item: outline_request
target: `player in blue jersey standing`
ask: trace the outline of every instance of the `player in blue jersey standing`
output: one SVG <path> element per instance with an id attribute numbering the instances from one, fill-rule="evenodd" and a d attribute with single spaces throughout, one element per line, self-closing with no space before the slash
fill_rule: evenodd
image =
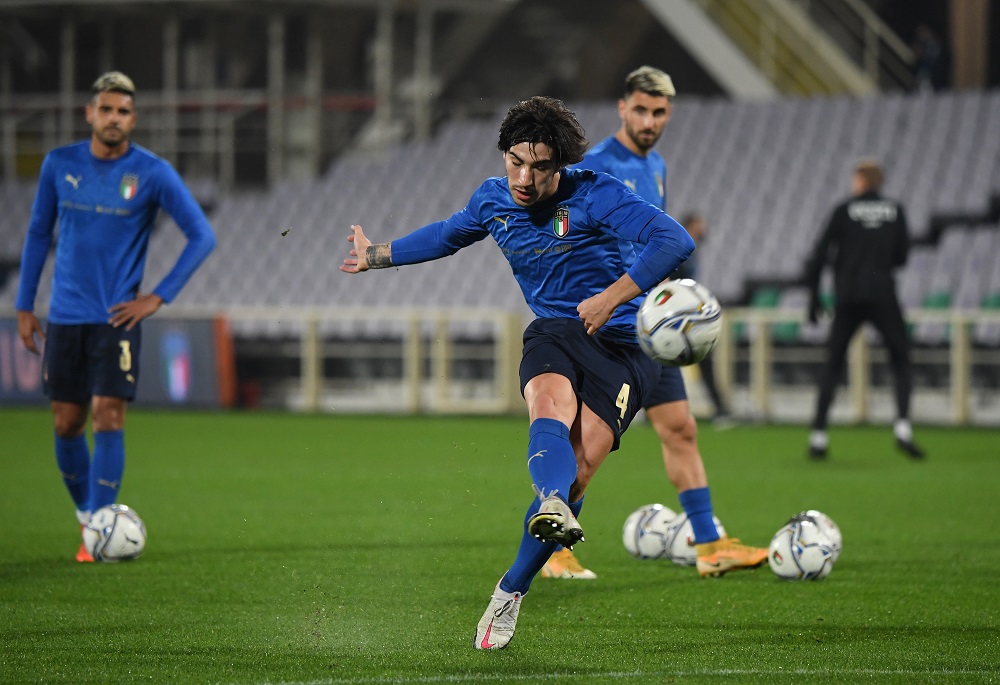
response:
<path id="1" fill-rule="evenodd" d="M 677 222 L 608 175 L 565 168 L 581 160 L 588 144 L 576 117 L 559 100 L 536 96 L 511 107 L 500 126 L 498 146 L 503 155 L 506 177 L 489 178 L 474 192 L 466 207 L 446 220 L 428 225 L 390 243 L 372 244 L 360 226 L 352 226 L 350 256 L 340 268 L 348 273 L 435 260 L 492 235 L 505 256 L 535 318 L 525 331 L 520 380 L 530 419 L 527 464 L 535 495 L 526 511 L 519 549 L 512 565 L 498 582 L 475 633 L 474 647 L 485 650 L 504 648 L 513 637 L 521 601 L 535 576 L 558 544 L 570 547 L 584 538 L 578 518 L 587 485 L 608 454 L 613 451 L 659 375 L 659 365 L 643 354 L 636 340 L 635 319 L 641 294 L 671 273 L 693 251 L 693 241 Z M 627 265 L 619 247 L 623 239 L 643 246 L 638 255 Z"/>
<path id="2" fill-rule="evenodd" d="M 755 567 L 767 560 L 767 550 L 741 544 L 737 538 L 720 537 L 716 527 L 706 472 L 697 442 L 697 424 L 690 411 L 682 375 L 678 368 L 662 367 L 657 385 L 644 400 L 646 415 L 661 440 L 663 459 L 668 477 L 678 491 L 680 503 L 691 521 L 697 548 L 697 572 L 703 576 L 718 576 L 730 570 Z M 654 148 L 671 116 L 675 88 L 669 75 L 651 66 L 641 66 L 626 77 L 623 97 L 617 102 L 621 125 L 617 132 L 594 146 L 577 167 L 604 172 L 622 180 L 628 187 L 654 205 L 665 210 L 667 169 L 664 159 Z M 569 550 L 557 550 L 542 572 L 545 577 L 593 579 L 597 575 L 582 565 Z M 634 257 L 640 246 L 622 245 L 627 262 Z"/>
<path id="3" fill-rule="evenodd" d="M 19 335 L 28 351 L 39 354 L 39 341 L 44 340 L 43 383 L 53 411 L 56 462 L 74 503 L 80 525 L 85 525 L 93 511 L 116 501 L 125 463 L 124 428 L 127 402 L 135 397 L 138 379 L 142 321 L 172 300 L 215 246 L 215 236 L 203 212 L 171 165 L 128 139 L 136 124 L 134 83 L 122 72 L 108 72 L 96 79 L 85 113 L 92 130 L 90 139 L 51 150 L 43 161 L 30 224 L 23 248 L 17 301 Z M 173 268 L 151 293 L 139 293 L 149 240 L 159 208 L 167 212 L 188 239 Z M 39 282 L 53 239 L 57 219 L 59 228 L 47 325 L 45 331 L 33 311 Z M 76 559 L 83 562 L 94 561 L 82 544 Z M 93 434 L 93 455 L 86 437 L 88 412 Z"/>

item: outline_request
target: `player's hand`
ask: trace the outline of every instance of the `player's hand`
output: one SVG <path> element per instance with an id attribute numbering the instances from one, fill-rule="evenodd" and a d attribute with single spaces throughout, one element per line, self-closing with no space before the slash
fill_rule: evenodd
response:
<path id="1" fill-rule="evenodd" d="M 578 305 L 577 309 L 581 320 L 584 324 L 588 334 L 593 335 L 611 318 L 618 304 L 609 298 L 604 291 L 585 300 Z"/>
<path id="2" fill-rule="evenodd" d="M 17 311 L 18 323 L 18 332 L 23 344 L 28 351 L 36 355 L 40 354 L 40 350 L 35 338 L 36 334 L 41 342 L 45 340 L 45 334 L 37 318 L 32 312 L 24 311 Z"/>
<path id="3" fill-rule="evenodd" d="M 359 273 L 368 270 L 367 255 L 367 248 L 372 245 L 371 241 L 365 236 L 361 225 L 352 225 L 351 228 L 352 233 L 347 238 L 353 245 L 350 251 L 351 256 L 345 259 L 343 264 L 339 267 L 341 271 L 348 273 Z"/>
<path id="4" fill-rule="evenodd" d="M 116 304 L 109 309 L 111 316 L 108 322 L 116 328 L 124 325 L 126 330 L 132 330 L 139 322 L 155 313 L 163 303 L 163 299 L 159 295 L 151 294 L 140 294 L 133 300 Z"/>

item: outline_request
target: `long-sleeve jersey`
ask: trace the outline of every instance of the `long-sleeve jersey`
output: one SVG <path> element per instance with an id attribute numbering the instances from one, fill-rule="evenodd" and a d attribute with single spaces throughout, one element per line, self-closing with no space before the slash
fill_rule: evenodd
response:
<path id="1" fill-rule="evenodd" d="M 443 257 L 492 235 L 508 261 L 528 306 L 540 318 L 579 318 L 577 307 L 582 301 L 601 292 L 627 272 L 642 291 L 647 290 L 665 278 L 693 251 L 694 243 L 683 227 L 661 210 L 640 198 L 611 176 L 584 170 L 564 169 L 555 195 L 526 208 L 513 202 L 505 177 L 488 178 L 473 194 L 466 207 L 449 218 L 423 227 L 390 244 L 393 265 L 413 264 Z M 635 340 L 635 316 L 641 298 L 637 298 L 618 307 L 606 326 L 622 339 Z M 645 246 L 633 262 L 627 264 L 620 247 L 622 241 Z"/>
<path id="2" fill-rule="evenodd" d="M 634 192 L 647 201 L 665 211 L 667 200 L 666 180 L 667 176 L 667 168 L 664 158 L 654 150 L 650 150 L 646 156 L 637 155 L 620 142 L 615 136 L 610 136 L 592 147 L 586 154 L 583 161 L 574 166 L 581 168 L 607 173 L 619 179 Z"/>
<path id="3" fill-rule="evenodd" d="M 824 230 L 816 244 L 806 270 L 806 281 L 815 294 L 818 289 L 822 270 L 829 262 L 833 264 L 836 295 L 838 302 L 883 300 L 896 297 L 894 270 L 906 264 L 909 246 L 908 226 L 903 208 L 897 201 L 882 197 L 878 192 L 870 191 L 843 202 L 834 209 Z"/>
<path id="4" fill-rule="evenodd" d="M 610 136 L 592 147 L 576 167 L 606 173 L 620 180 L 631 190 L 648 202 L 665 211 L 667 199 L 666 181 L 667 175 L 667 166 L 662 156 L 653 149 L 645 156 L 635 154 L 624 145 L 614 136 Z M 641 245 L 625 242 L 620 247 L 626 263 L 631 264 L 641 250 Z M 682 263 L 681 268 L 694 266 L 691 262 L 695 257 L 693 253 Z"/>
<path id="5" fill-rule="evenodd" d="M 41 275 L 58 220 L 58 236 L 48 320 L 61 324 L 106 323 L 110 306 L 135 298 L 142 280 L 150 237 L 159 208 L 166 210 L 188 240 L 173 268 L 152 291 L 168 303 L 174 299 L 186 282 L 215 246 L 215 237 L 205 215 L 169 162 L 133 143 L 124 155 L 114 160 L 102 160 L 91 154 L 88 140 L 51 150 L 43 162 L 31 219 L 22 254 L 17 309 L 32 312 Z"/>

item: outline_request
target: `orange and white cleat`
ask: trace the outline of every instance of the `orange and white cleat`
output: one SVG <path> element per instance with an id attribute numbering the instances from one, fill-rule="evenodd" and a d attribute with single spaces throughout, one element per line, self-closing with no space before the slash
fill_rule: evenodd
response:
<path id="1" fill-rule="evenodd" d="M 742 544 L 739 539 L 725 536 L 715 541 L 697 545 L 697 556 L 696 567 L 699 574 L 703 577 L 718 577 L 731 570 L 754 568 L 761 565 L 767 560 L 768 552 L 767 548 L 757 548 Z"/>
<path id="2" fill-rule="evenodd" d="M 541 577 L 546 578 L 569 579 L 597 579 L 597 574 L 583 566 L 570 549 L 564 548 L 553 553 L 541 569 Z"/>
<path id="3" fill-rule="evenodd" d="M 92 563 L 95 561 L 93 557 L 86 548 L 85 544 L 81 542 L 80 547 L 76 554 L 75 559 L 77 562 L 84 563 Z M 85 526 L 81 524 L 81 536 L 85 527 Z"/>

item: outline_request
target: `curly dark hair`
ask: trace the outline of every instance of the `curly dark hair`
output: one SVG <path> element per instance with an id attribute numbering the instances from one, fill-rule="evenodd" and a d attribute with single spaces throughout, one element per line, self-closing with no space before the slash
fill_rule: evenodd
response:
<path id="1" fill-rule="evenodd" d="M 583 128 L 575 116 L 560 99 L 541 96 L 536 96 L 520 102 L 509 109 L 499 129 L 498 149 L 505 154 L 511 147 L 525 142 L 534 144 L 543 143 L 551 149 L 556 165 L 561 168 L 581 161 L 588 147 L 588 142 Z"/>

